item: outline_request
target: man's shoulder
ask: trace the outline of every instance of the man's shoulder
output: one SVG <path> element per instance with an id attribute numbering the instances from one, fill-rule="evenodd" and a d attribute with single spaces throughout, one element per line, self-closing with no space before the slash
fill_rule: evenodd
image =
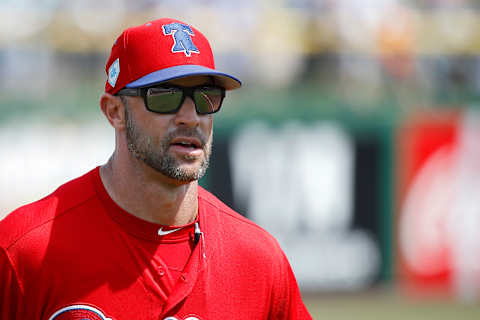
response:
<path id="1" fill-rule="evenodd" d="M 0 247 L 8 247 L 30 232 L 51 222 L 71 209 L 80 205 L 95 195 L 95 190 L 92 184 L 91 175 L 95 174 L 95 169 L 77 178 L 69 181 L 62 185 L 53 192 L 45 197 L 39 200 L 22 206 L 10 213 L 2 220 L 0 220 Z"/>
<path id="2" fill-rule="evenodd" d="M 236 227 L 251 228 L 259 232 L 264 233 L 265 231 L 259 226 L 255 223 L 244 216 L 238 213 L 233 209 L 219 199 L 214 195 L 208 191 L 201 187 L 199 187 L 199 195 L 200 203 L 204 202 L 211 207 L 216 209 L 219 213 L 219 217 L 223 220 L 231 221 Z M 208 217 L 212 217 L 211 212 Z"/>
<path id="3" fill-rule="evenodd" d="M 205 202 L 207 206 L 211 207 L 210 212 L 207 213 L 207 220 L 209 220 L 209 225 L 216 229 L 221 229 L 226 241 L 231 241 L 237 247 L 244 247 L 248 250 L 254 247 L 258 251 L 264 251 L 271 253 L 282 251 L 276 239 L 267 231 L 262 227 L 237 212 L 228 206 L 211 193 L 202 188 L 199 188 L 199 198 Z"/>

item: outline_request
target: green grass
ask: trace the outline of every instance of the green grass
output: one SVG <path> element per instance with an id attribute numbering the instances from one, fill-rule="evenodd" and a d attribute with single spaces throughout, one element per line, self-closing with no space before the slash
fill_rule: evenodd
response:
<path id="1" fill-rule="evenodd" d="M 444 299 L 433 299 L 413 300 L 390 293 L 380 292 L 373 293 L 340 295 L 304 295 L 304 301 L 311 314 L 314 319 L 343 320 L 406 320 L 445 320 L 449 319 L 460 320 L 480 320 L 480 305 L 479 301 L 472 303 L 462 303 Z"/>

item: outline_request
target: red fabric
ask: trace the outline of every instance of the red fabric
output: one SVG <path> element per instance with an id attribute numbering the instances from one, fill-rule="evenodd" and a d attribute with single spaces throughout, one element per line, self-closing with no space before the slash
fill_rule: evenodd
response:
<path id="1" fill-rule="evenodd" d="M 311 319 L 301 299 L 297 284 L 288 262 L 275 239 L 258 226 L 233 211 L 204 189 L 199 188 L 199 224 L 204 236 L 193 250 L 183 271 L 178 279 L 168 270 L 161 238 L 157 233 L 159 226 L 136 218 L 120 209 L 108 196 L 100 180 L 98 167 L 87 174 L 64 185 L 44 199 L 16 210 L 0 222 L 0 319 L 98 319 L 109 318 L 113 320 L 152 319 L 197 319 L 201 320 L 232 319 Z M 167 254 L 174 254 L 174 249 Z"/>

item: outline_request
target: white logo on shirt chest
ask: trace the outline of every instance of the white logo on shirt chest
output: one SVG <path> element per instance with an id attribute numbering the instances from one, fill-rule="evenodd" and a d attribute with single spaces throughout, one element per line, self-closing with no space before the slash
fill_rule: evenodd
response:
<path id="1" fill-rule="evenodd" d="M 158 235 L 161 236 L 163 236 L 177 231 L 181 229 L 182 228 L 171 229 L 173 230 L 166 230 L 168 231 L 161 230 L 164 228 L 160 228 L 158 231 Z M 190 319 L 188 320 L 192 320 L 194 319 Z"/>

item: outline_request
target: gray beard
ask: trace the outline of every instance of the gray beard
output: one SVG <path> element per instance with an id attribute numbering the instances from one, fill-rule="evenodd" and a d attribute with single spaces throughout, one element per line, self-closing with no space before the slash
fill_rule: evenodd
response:
<path id="1" fill-rule="evenodd" d="M 127 147 L 134 157 L 142 161 L 150 167 L 160 173 L 170 178 L 184 182 L 189 182 L 198 180 L 204 176 L 208 168 L 212 145 L 212 140 L 209 141 L 207 137 L 196 129 L 186 128 L 179 128 L 166 136 L 162 140 L 159 148 L 155 148 L 152 142 L 152 138 L 148 136 L 137 127 L 129 113 L 128 108 L 125 108 L 126 126 L 126 133 Z M 170 141 L 175 137 L 179 135 L 189 137 L 194 137 L 200 140 L 203 146 L 204 158 L 198 169 L 189 169 L 183 168 L 177 159 L 168 153 L 168 149 L 170 145 Z M 193 160 L 186 155 L 185 160 Z"/>

